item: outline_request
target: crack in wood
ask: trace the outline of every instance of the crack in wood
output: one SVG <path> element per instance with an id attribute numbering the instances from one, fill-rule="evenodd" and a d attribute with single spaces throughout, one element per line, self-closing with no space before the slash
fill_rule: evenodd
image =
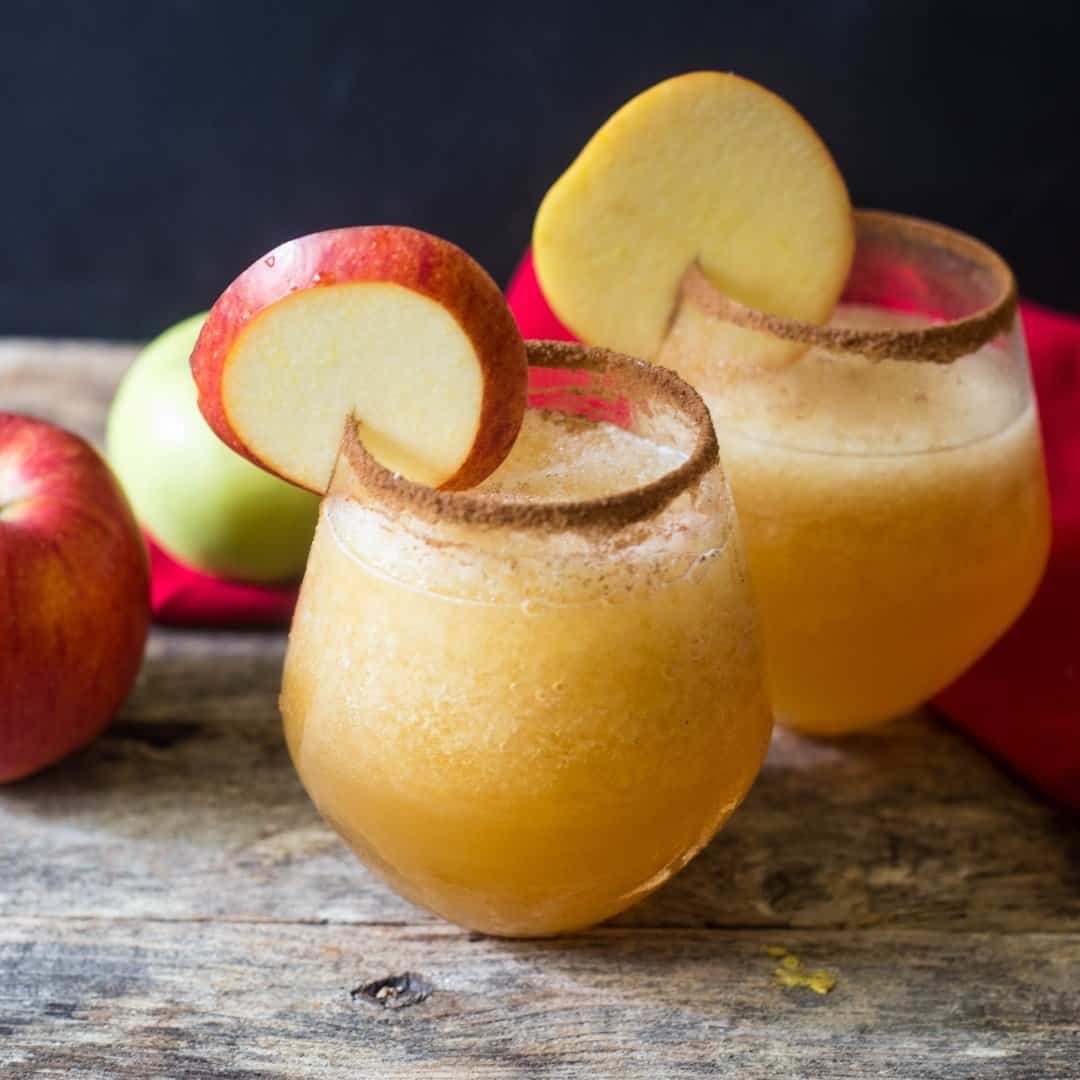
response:
<path id="1" fill-rule="evenodd" d="M 398 975 L 389 975 L 354 988 L 350 992 L 350 999 L 355 1000 L 362 1000 L 387 1009 L 398 1009 L 410 1007 L 425 1001 L 434 991 L 434 985 L 424 976 L 414 972 L 407 971 Z"/>

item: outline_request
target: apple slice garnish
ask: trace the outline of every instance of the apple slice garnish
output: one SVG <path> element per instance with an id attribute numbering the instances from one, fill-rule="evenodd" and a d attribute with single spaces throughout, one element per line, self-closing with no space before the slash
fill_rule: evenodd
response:
<path id="1" fill-rule="evenodd" d="M 846 186 L 824 143 L 794 108 L 768 90 L 736 75 L 705 71 L 683 75 L 658 84 L 628 102 L 603 125 L 545 197 L 536 217 L 534 235 L 536 271 L 545 296 L 560 319 L 584 340 L 648 359 L 656 358 L 678 304 L 682 277 L 694 262 L 723 294 L 763 312 L 814 322 L 827 321 L 843 288 L 855 247 L 852 212 Z M 752 351 L 763 343 L 763 335 L 732 327 L 733 340 Z"/>
<path id="2" fill-rule="evenodd" d="M 326 231 L 291 240 L 258 259 L 227 288 L 212 309 L 190 357 L 202 413 L 217 435 L 236 451 L 271 472 L 314 492 L 326 491 L 347 418 L 354 416 L 362 443 L 381 464 L 413 481 L 450 489 L 469 487 L 489 475 L 507 455 L 518 433 L 526 407 L 527 365 L 523 340 L 497 285 L 467 253 L 446 240 L 403 226 L 368 226 Z"/>

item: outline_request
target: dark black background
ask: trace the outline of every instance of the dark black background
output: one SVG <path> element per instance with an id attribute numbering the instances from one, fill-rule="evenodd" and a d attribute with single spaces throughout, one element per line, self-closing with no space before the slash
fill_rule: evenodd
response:
<path id="1" fill-rule="evenodd" d="M 950 3 L 838 0 L 820 2 L 550 3 L 265 2 L 51 3 L 6 0 L 0 7 L 0 191 L 0 334 L 73 334 L 137 339 L 209 303 L 236 273 L 265 250 L 293 235 L 340 224 L 404 222 L 445 235 L 470 250 L 502 282 L 528 239 L 533 212 L 542 194 L 597 126 L 628 97 L 665 76 L 697 68 L 731 69 L 763 82 L 800 107 L 830 144 L 858 205 L 893 208 L 945 221 L 987 238 L 1013 262 L 1027 296 L 1080 312 L 1080 6 L 1072 2 Z"/>

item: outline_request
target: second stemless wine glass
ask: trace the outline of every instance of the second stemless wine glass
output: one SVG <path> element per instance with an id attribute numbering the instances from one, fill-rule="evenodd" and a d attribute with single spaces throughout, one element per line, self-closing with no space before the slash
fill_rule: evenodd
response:
<path id="1" fill-rule="evenodd" d="M 689 378 L 709 404 L 734 495 L 761 619 L 776 720 L 810 733 L 841 733 L 874 726 L 927 700 L 965 670 L 1018 616 L 1039 582 L 1047 556 L 1049 532 L 1047 494 L 1038 424 L 1013 278 L 1003 260 L 979 242 L 941 226 L 893 214 L 858 212 L 855 264 L 832 326 L 817 327 L 752 311 L 719 294 L 695 267 L 684 278 L 680 306 L 658 359 Z"/>
<path id="2" fill-rule="evenodd" d="M 584 926 L 610 916 L 659 886 L 705 844 L 744 796 L 760 767 L 772 729 L 753 611 L 711 423 L 701 399 L 673 374 L 603 351 L 556 343 L 529 344 L 536 384 L 525 426 L 511 457 L 481 488 L 465 493 L 438 492 L 406 481 L 379 466 L 348 431 L 321 516 L 290 637 L 281 702 L 290 751 L 303 782 L 321 812 L 364 861 L 406 897 L 459 924 L 498 935 L 544 935 Z"/>

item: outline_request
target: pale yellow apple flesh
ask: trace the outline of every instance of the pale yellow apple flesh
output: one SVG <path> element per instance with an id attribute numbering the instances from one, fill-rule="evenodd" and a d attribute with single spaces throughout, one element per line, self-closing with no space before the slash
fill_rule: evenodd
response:
<path id="1" fill-rule="evenodd" d="M 537 214 L 533 239 L 537 273 L 545 295 L 559 318 L 585 340 L 649 359 L 656 358 L 678 304 L 680 281 L 695 259 L 713 284 L 731 298 L 769 313 L 816 322 L 826 322 L 842 290 L 854 250 L 852 211 L 845 184 L 822 140 L 791 106 L 761 86 L 732 74 L 698 72 L 669 79 L 634 98 L 604 124 L 546 196 Z M 761 334 L 731 327 L 731 348 L 754 359 L 768 360 L 768 339 Z M 776 354 L 790 354 L 792 346 L 776 342 Z"/>
<path id="2" fill-rule="evenodd" d="M 475 444 L 482 411 L 485 372 L 471 340 L 447 309 L 435 300 L 394 283 L 364 282 L 335 285 L 296 293 L 263 310 L 238 336 L 222 375 L 222 400 L 231 427 L 242 432 L 251 454 L 280 475 L 310 490 L 325 490 L 341 442 L 343 416 L 354 413 L 364 445 L 381 464 L 416 481 L 437 487 L 457 472 Z"/>

